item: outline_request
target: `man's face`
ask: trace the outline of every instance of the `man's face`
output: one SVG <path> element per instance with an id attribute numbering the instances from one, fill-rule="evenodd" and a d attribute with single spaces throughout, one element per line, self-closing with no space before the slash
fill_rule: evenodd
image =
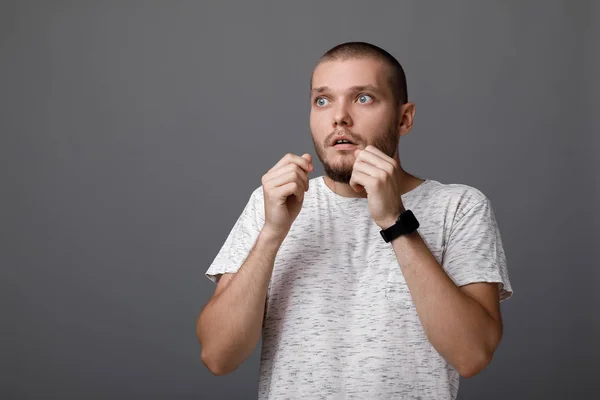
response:
<path id="1" fill-rule="evenodd" d="M 313 74 L 311 97 L 310 125 L 313 141 L 317 155 L 323 165 L 327 176 L 336 182 L 349 183 L 355 159 L 354 154 L 355 149 L 363 149 L 371 144 L 393 158 L 398 148 L 398 110 L 389 83 L 388 69 L 382 62 L 368 58 L 366 59 L 355 59 L 326 61 L 319 64 Z M 334 140 L 343 136 L 353 144 L 334 144 Z"/>

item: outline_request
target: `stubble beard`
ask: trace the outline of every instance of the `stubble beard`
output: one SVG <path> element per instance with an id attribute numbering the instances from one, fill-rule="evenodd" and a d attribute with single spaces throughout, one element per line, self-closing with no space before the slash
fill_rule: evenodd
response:
<path id="1" fill-rule="evenodd" d="M 323 165 L 325 174 L 328 177 L 333 181 L 346 184 L 349 184 L 352 175 L 355 158 L 352 151 L 340 151 L 340 160 L 334 165 L 325 159 L 325 149 L 328 145 L 331 135 L 321 144 L 317 144 L 314 140 L 314 136 L 311 134 L 317 156 Z M 397 119 L 386 127 L 386 134 L 381 136 L 377 136 L 370 144 L 382 151 L 385 154 L 393 158 L 398 150 L 399 140 L 397 132 L 398 123 Z M 350 137 L 361 137 L 355 133 L 350 133 Z"/>

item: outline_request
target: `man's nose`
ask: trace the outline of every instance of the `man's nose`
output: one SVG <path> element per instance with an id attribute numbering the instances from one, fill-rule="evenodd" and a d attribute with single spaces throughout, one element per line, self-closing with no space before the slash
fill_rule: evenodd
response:
<path id="1" fill-rule="evenodd" d="M 334 118 L 334 127 L 344 127 L 352 125 L 352 119 L 349 112 L 348 107 L 344 104 L 339 104 L 335 111 Z"/>

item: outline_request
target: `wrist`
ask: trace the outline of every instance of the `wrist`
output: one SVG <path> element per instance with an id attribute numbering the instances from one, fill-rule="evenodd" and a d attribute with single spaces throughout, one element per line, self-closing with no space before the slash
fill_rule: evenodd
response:
<path id="1" fill-rule="evenodd" d="M 420 226 L 418 221 L 411 210 L 406 210 L 401 213 L 393 224 L 390 219 L 386 219 L 386 223 L 381 225 L 382 229 L 380 233 L 385 242 L 389 242 L 400 236 L 406 235 L 407 236 L 415 232 Z"/>
<path id="2" fill-rule="evenodd" d="M 382 230 L 386 230 L 387 229 L 395 224 L 399 216 L 399 214 L 392 218 L 388 218 L 380 222 L 377 222 L 377 224 Z"/>
<path id="3" fill-rule="evenodd" d="M 378 226 L 383 230 L 387 229 L 395 224 L 402 213 L 406 211 L 406 210 L 403 204 L 401 204 L 399 210 L 393 214 L 388 216 L 377 223 Z"/>
<path id="4" fill-rule="evenodd" d="M 278 246 L 282 244 L 284 240 L 287 235 L 287 232 L 282 232 L 274 230 L 266 226 L 264 226 L 261 230 L 259 234 L 259 239 L 264 241 L 268 243 L 274 244 Z"/>

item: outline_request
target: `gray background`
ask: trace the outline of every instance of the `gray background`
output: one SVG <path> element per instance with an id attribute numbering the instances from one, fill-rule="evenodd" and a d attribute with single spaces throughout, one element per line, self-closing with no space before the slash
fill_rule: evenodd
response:
<path id="1" fill-rule="evenodd" d="M 400 142 L 402 164 L 409 172 L 446 182 L 466 183 L 482 190 L 492 200 L 503 235 L 515 297 L 502 305 L 506 333 L 491 365 L 477 377 L 461 381 L 460 399 L 585 398 L 598 389 L 600 317 L 597 310 L 598 264 L 591 247 L 597 245 L 599 148 L 599 4 L 593 1 L 423 2 L 202 2 L 201 1 L 2 2 L 0 6 L 0 73 L 1 301 L 0 398 L 252 399 L 256 397 L 259 349 L 233 374 L 216 378 L 200 363 L 200 348 L 195 336 L 195 318 L 215 288 L 203 275 L 264 172 L 287 152 L 314 154 L 308 128 L 308 82 L 317 57 L 334 45 L 347 40 L 369 40 L 396 55 L 407 71 L 410 97 L 417 107 L 414 131 Z"/>

